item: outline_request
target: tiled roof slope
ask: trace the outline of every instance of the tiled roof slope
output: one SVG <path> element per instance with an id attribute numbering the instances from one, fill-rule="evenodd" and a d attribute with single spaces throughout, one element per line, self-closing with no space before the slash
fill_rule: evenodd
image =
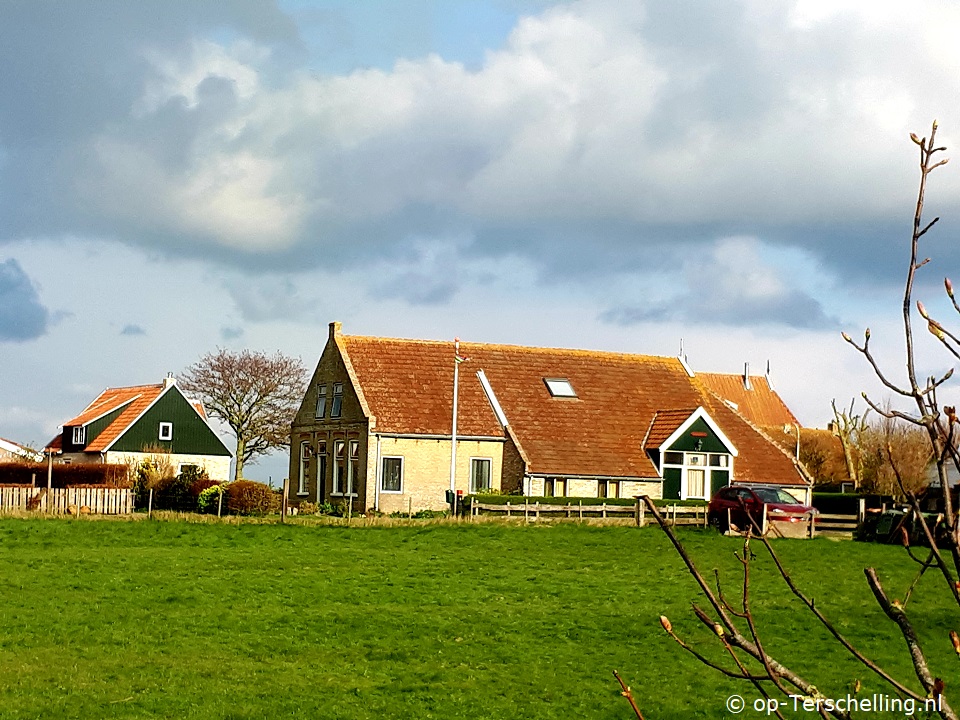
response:
<path id="1" fill-rule="evenodd" d="M 660 410 L 656 412 L 647 435 L 645 449 L 658 449 L 662 443 L 666 440 L 695 412 L 696 407 L 680 410 Z"/>
<path id="2" fill-rule="evenodd" d="M 698 372 L 697 377 L 701 379 L 707 387 L 722 398 L 736 404 L 738 412 L 755 425 L 763 427 L 782 426 L 787 424 L 796 425 L 798 421 L 769 383 L 765 376 L 750 376 L 751 389 L 745 389 L 742 375 L 733 374 L 703 373 Z"/>
<path id="3" fill-rule="evenodd" d="M 83 425 L 118 409 L 124 408 L 116 419 L 85 447 L 86 452 L 100 452 L 106 450 L 157 398 L 164 390 L 163 384 L 155 384 L 116 388 L 107 388 L 79 415 L 64 423 L 64 427 Z"/>
<path id="4" fill-rule="evenodd" d="M 704 406 L 740 451 L 750 448 L 763 457 L 737 462 L 737 473 L 751 479 L 776 471 L 779 478 L 767 477 L 768 481 L 803 483 L 787 457 L 729 408 L 688 375 L 676 358 L 491 344 L 461 343 L 460 354 L 470 359 L 460 365 L 458 435 L 498 437 L 505 436 L 475 374 L 482 368 L 529 460 L 528 472 L 538 474 L 626 477 L 659 477 L 642 446 L 657 410 Z M 340 335 L 372 414 L 377 418 L 376 432 L 449 435 L 451 430 L 454 347 L 452 342 L 393 339 Z M 578 398 L 552 398 L 542 379 L 565 378 L 570 380 Z"/>

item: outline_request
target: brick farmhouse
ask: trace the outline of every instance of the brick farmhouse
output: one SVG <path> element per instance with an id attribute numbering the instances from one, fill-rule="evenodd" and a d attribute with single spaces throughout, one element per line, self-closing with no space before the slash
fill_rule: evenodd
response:
<path id="1" fill-rule="evenodd" d="M 630 497 L 641 494 L 674 499 L 708 498 L 719 488 L 730 483 L 778 484 L 803 499 L 809 490 L 808 478 L 790 453 L 778 446 L 760 424 L 778 427 L 797 421 L 766 381 L 739 375 L 697 377 L 683 359 L 618 353 L 461 342 L 458 361 L 453 342 L 343 335 L 339 323 L 331 323 L 328 340 L 292 425 L 289 499 L 317 502 L 351 502 L 355 512 L 374 510 L 389 512 L 445 507 L 447 490 L 451 487 L 454 375 L 458 371 L 455 489 L 465 494 L 490 490 L 534 496 L 593 497 Z"/>

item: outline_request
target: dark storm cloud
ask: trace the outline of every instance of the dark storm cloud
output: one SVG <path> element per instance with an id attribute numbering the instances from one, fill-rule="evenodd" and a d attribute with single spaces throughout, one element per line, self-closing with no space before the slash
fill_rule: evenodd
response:
<path id="1" fill-rule="evenodd" d="M 14 258 L 0 263 L 0 341 L 22 342 L 38 338 L 47 332 L 50 321 L 50 312 L 42 304 L 34 284 Z"/>

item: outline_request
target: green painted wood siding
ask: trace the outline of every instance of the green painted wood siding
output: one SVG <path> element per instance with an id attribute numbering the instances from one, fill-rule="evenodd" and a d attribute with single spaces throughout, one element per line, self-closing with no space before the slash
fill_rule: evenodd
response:
<path id="1" fill-rule="evenodd" d="M 85 443 L 76 445 L 72 442 L 73 436 L 73 426 L 63 428 L 62 448 L 64 452 L 79 452 L 83 451 L 85 447 L 94 441 L 98 435 L 120 415 L 126 407 L 125 405 L 86 425 Z"/>
<path id="2" fill-rule="evenodd" d="M 664 469 L 663 475 L 662 494 L 662 499 L 680 499 L 681 477 L 681 468 L 669 467 Z"/>
<path id="3" fill-rule="evenodd" d="M 175 386 L 160 396 L 157 402 L 116 441 L 110 449 L 121 452 L 142 452 L 146 449 L 161 448 L 172 453 L 229 456 L 230 452 Z M 173 439 L 168 441 L 160 441 L 159 436 L 160 422 L 168 422 L 173 424 Z"/>
<path id="4" fill-rule="evenodd" d="M 730 451 L 720 440 L 702 417 L 697 419 L 673 445 L 665 450 L 713 453 L 729 453 Z M 705 436 L 697 437 L 692 433 L 705 433 Z M 698 442 L 702 444 L 697 448 Z"/>
<path id="5" fill-rule="evenodd" d="M 730 478 L 729 470 L 723 469 L 712 468 L 710 484 L 711 488 L 711 497 L 719 490 L 729 484 Z"/>

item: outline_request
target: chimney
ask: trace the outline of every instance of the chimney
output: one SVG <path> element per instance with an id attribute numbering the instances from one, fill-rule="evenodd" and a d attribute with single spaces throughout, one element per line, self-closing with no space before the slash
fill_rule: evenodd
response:
<path id="1" fill-rule="evenodd" d="M 176 379 L 172 372 L 168 372 L 167 376 L 164 378 L 162 384 L 164 390 L 176 384 Z"/>
<path id="2" fill-rule="evenodd" d="M 333 322 L 329 323 L 329 338 L 332 340 L 336 336 L 341 335 L 342 323 L 338 321 Z"/>
<path id="3" fill-rule="evenodd" d="M 749 372 L 749 363 L 747 362 L 744 366 L 743 382 L 745 390 L 752 390 Z"/>

